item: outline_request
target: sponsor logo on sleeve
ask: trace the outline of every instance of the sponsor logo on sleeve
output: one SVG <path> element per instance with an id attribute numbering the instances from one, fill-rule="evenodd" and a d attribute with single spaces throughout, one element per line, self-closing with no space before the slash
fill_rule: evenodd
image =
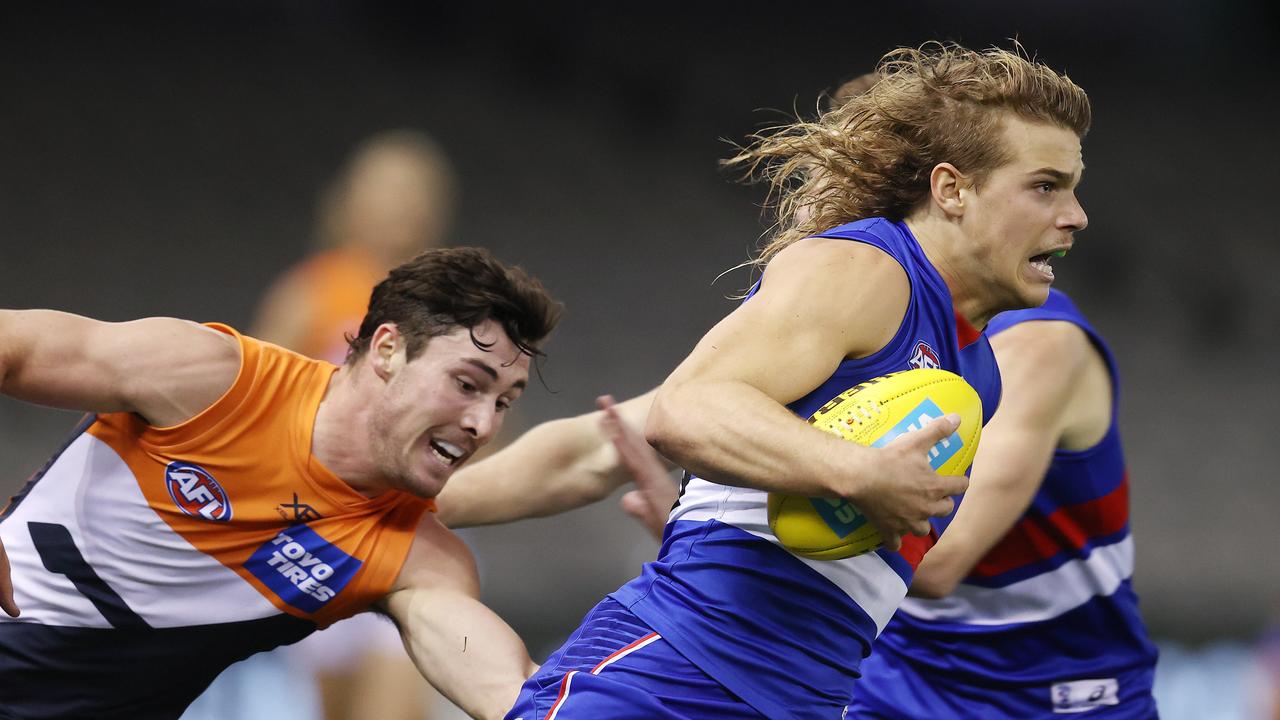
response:
<path id="1" fill-rule="evenodd" d="M 900 435 L 922 429 L 926 425 L 936 419 L 943 417 L 945 413 L 931 400 L 927 398 L 907 414 L 901 421 L 873 443 L 872 447 L 883 447 Z M 930 448 L 928 455 L 931 466 L 935 471 L 965 446 L 957 430 Z"/>
<path id="2" fill-rule="evenodd" d="M 176 506 L 186 515 L 221 522 L 229 521 L 232 516 L 232 508 L 226 492 L 208 471 L 192 463 L 175 461 L 166 466 L 165 479 L 167 489 Z"/>
<path id="3" fill-rule="evenodd" d="M 349 555 L 305 525 L 297 525 L 281 532 L 258 548 L 246 563 L 245 567 L 286 603 L 306 613 L 316 612 L 343 590 L 362 565 L 361 561 Z"/>
<path id="4" fill-rule="evenodd" d="M 925 342 L 919 341 L 912 356 L 908 362 L 909 366 L 915 369 L 941 369 L 941 364 L 939 358 L 935 351 Z"/>
<path id="5" fill-rule="evenodd" d="M 1051 693 L 1054 713 L 1080 713 L 1104 706 L 1119 704 L 1118 681 L 1114 678 L 1105 678 L 1101 679 L 1086 679 L 1052 684 Z"/>

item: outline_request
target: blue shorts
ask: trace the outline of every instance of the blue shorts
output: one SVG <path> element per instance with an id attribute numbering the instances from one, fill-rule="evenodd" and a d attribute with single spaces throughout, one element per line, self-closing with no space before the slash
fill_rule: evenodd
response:
<path id="1" fill-rule="evenodd" d="M 1113 720 L 1156 720 L 1158 715 L 1151 691 L 1154 668 L 1143 666 L 1108 679 L 1116 684 L 1114 704 L 1100 704 L 1072 709 L 1055 708 L 1054 683 L 994 685 L 962 680 L 933 672 L 923 672 L 921 668 L 892 654 L 874 652 L 863 663 L 863 677 L 854 684 L 854 698 L 847 711 L 847 720 L 931 720 L 935 718 L 982 718 L 986 720 L 1030 720 L 1036 718 L 1051 720 L 1074 717 Z M 1078 685 L 1101 682 L 1077 680 Z"/>
<path id="2" fill-rule="evenodd" d="M 706 720 L 761 720 L 763 716 L 688 661 L 656 633 L 617 602 L 607 598 L 589 613 L 579 628 L 523 686 L 514 707 L 506 716 L 506 720 Z"/>

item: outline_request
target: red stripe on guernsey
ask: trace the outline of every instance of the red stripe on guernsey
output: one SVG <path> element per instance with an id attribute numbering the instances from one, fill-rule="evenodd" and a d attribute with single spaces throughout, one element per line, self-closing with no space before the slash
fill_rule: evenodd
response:
<path id="1" fill-rule="evenodd" d="M 620 660 L 630 654 L 660 639 L 660 634 L 653 632 L 638 639 L 606 657 L 591 670 L 590 674 L 597 675 L 608 666 Z M 559 710 L 564 704 L 569 694 L 572 679 L 579 671 L 574 670 L 566 674 L 562 681 L 558 697 L 544 720 L 554 720 Z"/>
<path id="2" fill-rule="evenodd" d="M 1109 494 L 1088 502 L 1060 508 L 1048 516 L 1025 516 L 975 567 L 973 574 L 978 577 L 991 577 L 1036 562 L 1051 558 L 1065 551 L 1082 549 L 1091 539 L 1117 533 L 1125 527 L 1129 514 L 1127 472 L 1119 486 Z"/>
<path id="3" fill-rule="evenodd" d="M 955 312 L 956 327 L 959 349 L 963 349 L 978 339 L 981 334 L 969 321 L 957 312 Z"/>
<path id="4" fill-rule="evenodd" d="M 607 666 L 621 659 L 627 655 L 661 638 L 658 633 L 654 632 L 640 638 L 607 657 L 598 664 L 591 670 L 591 674 L 598 674 Z"/>
<path id="5" fill-rule="evenodd" d="M 566 674 L 562 681 L 559 693 L 557 699 L 546 716 L 544 720 L 554 720 L 567 697 L 573 676 L 579 672 L 575 670 Z"/>

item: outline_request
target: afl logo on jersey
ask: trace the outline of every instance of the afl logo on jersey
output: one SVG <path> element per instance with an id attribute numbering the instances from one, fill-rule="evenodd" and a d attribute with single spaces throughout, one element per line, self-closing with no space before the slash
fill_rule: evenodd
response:
<path id="1" fill-rule="evenodd" d="M 225 491 L 209 472 L 194 464 L 175 461 L 170 463 L 165 470 L 166 487 L 176 506 L 187 515 L 214 521 L 229 521 L 232 516 L 232 508 Z"/>
<path id="2" fill-rule="evenodd" d="M 917 345 L 913 354 L 908 363 L 913 369 L 940 369 L 941 365 L 940 361 L 936 353 L 926 342 L 920 341 Z"/>

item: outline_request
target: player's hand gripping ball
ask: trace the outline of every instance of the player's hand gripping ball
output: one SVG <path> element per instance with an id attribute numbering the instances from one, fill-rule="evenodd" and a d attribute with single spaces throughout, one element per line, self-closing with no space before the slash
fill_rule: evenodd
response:
<path id="1" fill-rule="evenodd" d="M 947 414 L 956 412 L 962 419 L 957 431 L 931 448 L 928 456 L 933 469 L 941 474 L 958 475 L 967 471 L 975 455 L 982 427 L 982 405 L 977 392 L 958 375 L 939 369 L 916 369 L 884 375 L 848 389 L 825 404 L 807 420 L 814 426 L 848 440 L 872 447 L 882 447 L 898 436 L 918 429 Z M 781 545 L 799 556 L 821 560 L 836 560 L 852 557 L 879 548 L 883 542 L 877 528 L 848 500 L 805 497 L 770 493 L 768 499 L 768 523 Z"/>

